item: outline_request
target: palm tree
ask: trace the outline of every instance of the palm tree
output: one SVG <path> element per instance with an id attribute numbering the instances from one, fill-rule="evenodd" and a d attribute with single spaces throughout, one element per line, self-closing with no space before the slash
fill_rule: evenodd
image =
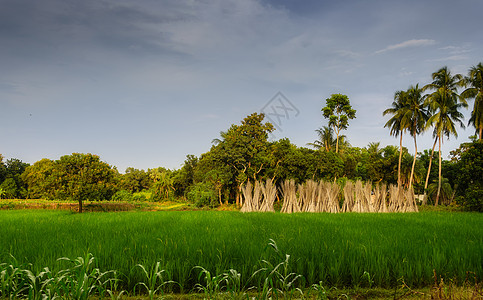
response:
<path id="1" fill-rule="evenodd" d="M 465 90 L 461 95 L 464 98 L 474 98 L 475 100 L 473 110 L 468 125 L 472 124 L 478 132 L 480 142 L 482 140 L 483 128 L 483 66 L 481 62 L 477 66 L 473 66 L 469 71 L 469 75 L 466 79 L 467 83 L 471 86 Z"/>
<path id="2" fill-rule="evenodd" d="M 390 131 L 390 134 L 396 137 L 399 136 L 400 140 L 398 168 L 398 187 L 401 188 L 401 174 L 402 148 L 402 136 L 406 126 L 404 123 L 404 115 L 406 108 L 406 92 L 402 91 L 397 91 L 394 96 L 394 100 L 391 105 L 391 107 L 387 109 L 383 112 L 383 116 L 389 114 L 393 116 L 385 123 L 384 127 L 389 127 Z"/>
<path id="3" fill-rule="evenodd" d="M 218 145 L 224 142 L 228 134 L 228 132 L 226 131 L 220 131 L 220 138 L 216 138 L 212 140 L 212 142 L 214 145 Z"/>
<path id="4" fill-rule="evenodd" d="M 426 98 L 425 104 L 428 105 L 432 114 L 427 122 L 427 127 L 434 125 L 434 135 L 437 136 L 439 147 L 439 184 L 435 204 L 438 205 L 439 198 L 441 187 L 442 174 L 441 173 L 441 144 L 443 135 L 447 136 L 454 135 L 457 137 L 457 132 L 455 126 L 455 122 L 460 123 L 460 126 L 464 128 L 464 124 L 461 120 L 464 115 L 459 111 L 461 107 L 468 107 L 465 98 L 458 94 L 458 87 L 465 86 L 465 80 L 461 74 L 452 75 L 446 66 L 432 74 L 433 82 L 423 87 L 423 90 L 436 90 Z"/>
<path id="5" fill-rule="evenodd" d="M 336 148 L 337 146 L 337 139 L 334 135 L 334 130 L 330 127 L 324 126 L 316 130 L 319 138 L 312 143 L 308 143 L 306 144 L 315 148 L 315 149 L 324 150 L 328 152 Z M 339 148 L 343 149 L 350 146 L 346 139 L 346 135 L 339 135 Z"/>
<path id="6" fill-rule="evenodd" d="M 412 86 L 407 90 L 406 95 L 406 108 L 404 109 L 403 124 L 405 124 L 407 129 L 414 140 L 415 148 L 415 152 L 411 170 L 411 173 L 409 181 L 409 189 L 412 185 L 417 155 L 417 137 L 425 128 L 426 121 L 429 119 L 428 114 L 424 104 L 424 98 L 422 95 L 423 91 L 418 84 L 416 86 Z"/>
<path id="7" fill-rule="evenodd" d="M 429 179 L 432 163 L 432 161 L 434 154 L 435 147 L 438 141 L 438 137 L 436 134 L 436 129 L 433 133 L 433 138 L 435 138 L 431 153 L 431 154 L 429 157 L 429 164 L 425 182 L 424 191 L 424 195 L 423 204 L 426 204 L 427 198 L 427 191 Z"/>
<path id="8" fill-rule="evenodd" d="M 441 170 L 442 165 L 441 152 L 442 137 L 445 136 L 449 139 L 450 135 L 458 137 L 455 123 L 459 123 L 462 128 L 465 127 L 462 121 L 463 115 L 460 111 L 461 107 L 465 107 L 465 103 L 457 103 L 454 98 L 448 98 L 446 94 L 441 90 L 431 94 L 430 100 L 431 110 L 435 113 L 428 119 L 427 126 L 434 126 L 435 133 L 438 139 L 439 151 L 439 185 L 435 205 L 438 205 L 439 196 L 441 188 L 442 175 Z"/>

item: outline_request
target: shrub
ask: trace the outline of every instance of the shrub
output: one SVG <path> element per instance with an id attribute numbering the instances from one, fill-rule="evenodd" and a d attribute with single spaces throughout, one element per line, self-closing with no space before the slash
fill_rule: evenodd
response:
<path id="1" fill-rule="evenodd" d="M 133 195 L 129 192 L 125 190 L 120 190 L 113 195 L 111 199 L 114 201 L 132 201 L 133 199 Z"/>

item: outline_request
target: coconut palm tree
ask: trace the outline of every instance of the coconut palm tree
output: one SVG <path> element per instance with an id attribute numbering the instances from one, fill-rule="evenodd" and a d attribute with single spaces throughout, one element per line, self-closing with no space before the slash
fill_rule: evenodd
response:
<path id="1" fill-rule="evenodd" d="M 424 195 L 423 204 L 426 204 L 427 198 L 427 192 L 426 192 L 428 187 L 429 179 L 432 163 L 432 161 L 434 154 L 435 147 L 438 141 L 438 136 L 436 135 L 436 131 L 434 131 L 433 134 L 433 138 L 435 138 L 431 153 L 431 154 L 429 157 L 429 162 L 428 169 L 425 182 L 424 189 Z"/>
<path id="2" fill-rule="evenodd" d="M 470 87 L 465 90 L 461 95 L 464 99 L 474 98 L 475 100 L 472 113 L 468 125 L 472 124 L 475 128 L 478 133 L 480 142 L 482 140 L 483 128 L 483 66 L 481 62 L 477 66 L 473 66 L 469 71 L 469 74 L 466 80 Z"/>
<path id="3" fill-rule="evenodd" d="M 461 107 L 468 107 L 465 98 L 458 94 L 458 88 L 465 85 L 464 77 L 460 74 L 452 75 L 446 66 L 432 74 L 433 82 L 423 87 L 423 90 L 436 90 L 426 98 L 425 105 L 429 105 L 431 115 L 427 122 L 427 128 L 434 125 L 434 135 L 437 137 L 439 146 L 439 185 L 435 205 L 438 205 L 439 198 L 441 187 L 442 174 L 441 173 L 441 145 L 443 135 L 449 138 L 451 134 L 457 137 L 457 133 L 455 123 L 459 123 L 464 129 L 464 125 L 462 121 L 463 115 L 460 111 Z"/>
<path id="4" fill-rule="evenodd" d="M 406 92 L 402 91 L 397 91 L 394 96 L 394 100 L 391 105 L 391 107 L 387 109 L 383 112 L 383 116 L 388 115 L 388 114 L 393 116 L 385 123 L 384 127 L 389 127 L 390 131 L 390 134 L 396 137 L 400 137 L 399 157 L 398 166 L 398 187 L 401 187 L 401 172 L 402 150 L 402 136 L 406 126 L 404 116 L 406 108 L 407 110 L 406 97 Z"/>
<path id="5" fill-rule="evenodd" d="M 425 129 L 426 121 L 429 119 L 427 110 L 424 104 L 423 90 L 422 90 L 417 83 L 416 86 L 411 86 L 406 92 L 406 107 L 404 110 L 403 123 L 405 124 L 407 129 L 414 140 L 415 148 L 415 152 L 411 170 L 411 173 L 409 181 L 409 189 L 412 185 L 417 155 L 417 136 Z"/>
<path id="6" fill-rule="evenodd" d="M 334 135 L 334 130 L 330 127 L 324 126 L 314 131 L 317 132 L 319 139 L 311 143 L 306 144 L 315 148 L 315 149 L 324 150 L 328 152 L 336 148 L 337 143 L 337 139 Z M 350 146 L 349 142 L 346 139 L 346 135 L 339 135 L 339 148 L 343 149 Z"/>
<path id="7" fill-rule="evenodd" d="M 439 159 L 439 188 L 436 197 L 435 205 L 438 205 L 439 195 L 440 193 L 442 176 L 441 169 L 442 165 L 441 152 L 442 137 L 445 136 L 449 139 L 451 135 L 458 137 L 455 123 L 458 123 L 463 129 L 465 127 L 462 121 L 464 116 L 460 111 L 461 107 L 465 107 L 465 103 L 457 103 L 454 98 L 450 98 L 441 90 L 439 90 L 431 95 L 430 100 L 431 110 L 435 113 L 427 120 L 427 127 L 434 126 L 435 133 L 438 139 Z"/>

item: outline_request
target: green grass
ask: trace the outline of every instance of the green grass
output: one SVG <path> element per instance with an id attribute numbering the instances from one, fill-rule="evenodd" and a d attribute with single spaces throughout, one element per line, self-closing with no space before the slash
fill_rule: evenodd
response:
<path id="1" fill-rule="evenodd" d="M 120 274 L 121 284 L 124 289 L 132 290 L 137 283 L 142 281 L 144 274 L 137 264 L 153 269 L 159 261 L 158 268 L 166 271 L 166 279 L 179 283 L 171 289 L 191 292 L 199 280 L 200 266 L 213 275 L 227 273 L 231 268 L 239 273 L 242 286 L 263 285 L 259 278 L 250 278 L 254 273 L 267 265 L 260 260 L 265 260 L 275 265 L 285 259 L 266 247 L 271 238 L 276 242 L 281 254 L 291 254 L 287 272 L 303 275 L 294 285 L 301 287 L 309 287 L 315 283 L 330 287 L 376 287 L 391 288 L 404 283 L 411 287 L 431 286 L 434 282 L 434 269 L 438 276 L 462 284 L 467 280 L 481 281 L 483 277 L 483 215 L 476 213 L 427 212 L 407 214 L 303 214 L 255 213 L 244 214 L 236 212 L 190 211 L 92 213 L 78 214 L 65 211 L 15 210 L 11 211 L 0 211 L 0 262 L 11 263 L 14 256 L 19 264 L 31 263 L 33 271 L 38 272 L 47 266 L 53 271 L 65 269 L 65 262 L 56 260 L 61 257 L 85 257 L 89 252 L 96 258 L 95 266 L 101 270 L 117 270 Z"/>

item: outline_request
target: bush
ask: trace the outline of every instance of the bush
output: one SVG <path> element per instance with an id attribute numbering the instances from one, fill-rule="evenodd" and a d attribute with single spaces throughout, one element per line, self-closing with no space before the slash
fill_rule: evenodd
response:
<path id="1" fill-rule="evenodd" d="M 133 199 L 133 195 L 129 192 L 125 190 L 122 190 L 117 192 L 112 196 L 111 200 L 116 201 L 132 201 Z"/>
<path id="2" fill-rule="evenodd" d="M 209 206 L 213 206 L 217 199 L 217 195 L 215 190 L 211 184 L 203 182 L 199 182 L 189 187 L 187 195 L 187 199 L 191 202 L 197 207 Z"/>

